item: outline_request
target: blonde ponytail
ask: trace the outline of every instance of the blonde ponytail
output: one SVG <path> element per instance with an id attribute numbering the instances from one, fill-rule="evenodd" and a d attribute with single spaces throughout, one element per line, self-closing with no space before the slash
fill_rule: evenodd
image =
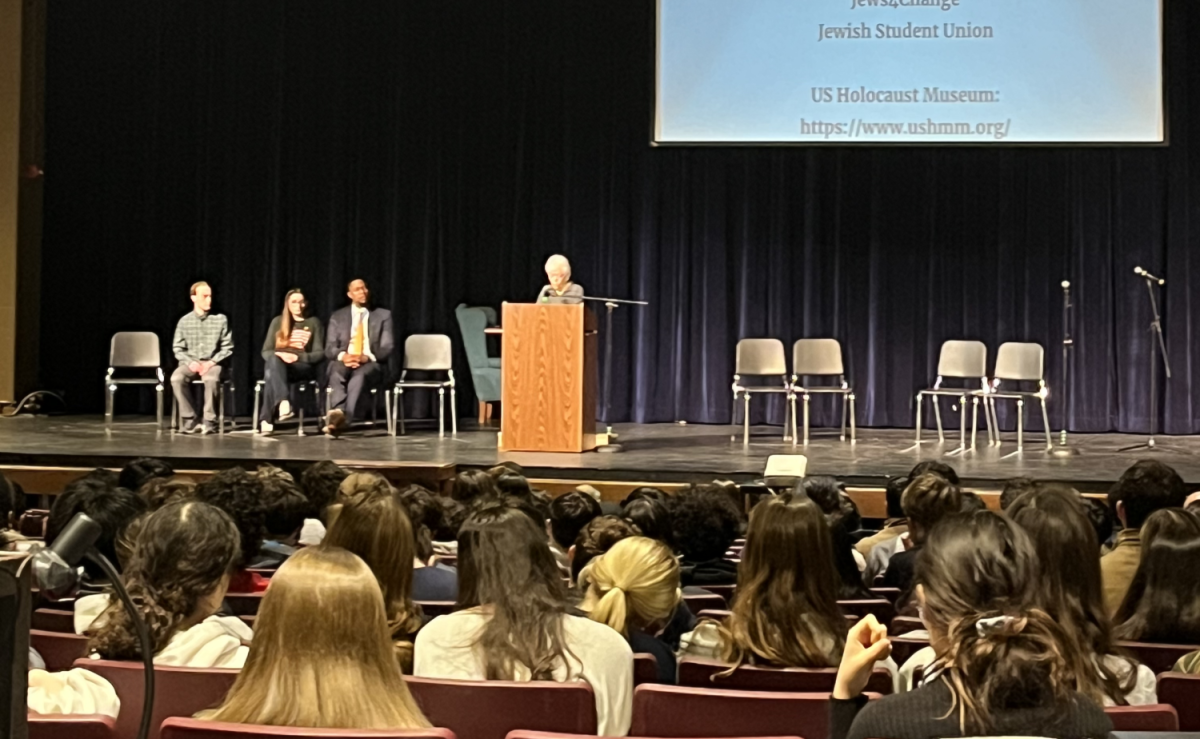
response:
<path id="1" fill-rule="evenodd" d="M 630 537 L 619 542 L 603 555 L 593 560 L 589 566 L 589 585 L 582 607 L 592 620 L 602 623 L 627 636 L 631 628 L 640 628 L 669 619 L 680 601 L 679 566 L 670 549 L 662 542 L 644 537 Z"/>

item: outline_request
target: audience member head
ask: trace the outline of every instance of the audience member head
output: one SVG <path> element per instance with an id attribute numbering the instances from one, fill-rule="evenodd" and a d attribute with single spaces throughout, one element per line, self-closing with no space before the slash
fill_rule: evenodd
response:
<path id="1" fill-rule="evenodd" d="M 361 558 L 376 576 L 383 597 L 390 633 L 396 643 L 397 655 L 402 664 L 410 664 L 412 657 L 412 637 L 421 627 L 421 612 L 413 603 L 411 597 L 414 554 L 414 539 L 409 519 L 397 495 L 387 494 L 357 496 L 345 502 L 328 531 L 322 545 L 343 548 Z"/>
<path id="2" fill-rule="evenodd" d="M 216 507 L 196 500 L 171 503 L 148 515 L 140 525 L 137 539 L 123 576 L 124 583 L 149 630 L 156 654 L 176 635 L 219 611 L 233 570 L 241 554 L 238 530 L 230 516 Z M 108 659 L 120 660 L 137 659 L 142 656 L 137 632 L 121 602 L 114 600 L 90 628 L 89 649 Z"/>
<path id="3" fill-rule="evenodd" d="M 533 491 L 527 479 L 523 476 L 506 470 L 503 474 L 498 475 L 494 479 L 496 487 L 502 497 L 512 496 L 517 497 L 532 498 Z"/>
<path id="4" fill-rule="evenodd" d="M 844 485 L 831 476 L 809 476 L 796 484 L 820 508 L 832 526 L 837 521 L 842 521 L 847 531 L 857 531 L 861 526 L 861 518 L 856 506 L 844 493 Z"/>
<path id="5" fill-rule="evenodd" d="M 174 477 L 154 477 L 150 479 L 139 488 L 138 493 L 145 503 L 148 511 L 155 511 L 169 503 L 191 497 L 194 492 L 196 484 L 192 479 L 176 476 Z"/>
<path id="6" fill-rule="evenodd" d="M 960 485 L 960 480 L 958 474 L 951 466 L 939 461 L 933 460 L 928 460 L 919 463 L 909 472 L 909 482 L 913 481 L 925 474 L 935 474 L 942 477 L 956 486 Z"/>
<path id="7" fill-rule="evenodd" d="M 451 497 L 465 505 L 469 505 L 477 501 L 484 504 L 499 498 L 500 494 L 494 478 L 485 471 L 476 469 L 469 469 L 458 473 L 452 482 Z"/>
<path id="8" fill-rule="evenodd" d="M 960 512 L 962 507 L 962 494 L 957 485 L 938 473 L 925 473 L 914 479 L 905 490 L 902 499 L 902 504 L 909 523 L 909 534 L 915 544 L 922 545 L 930 530 L 943 518 Z"/>
<path id="9" fill-rule="evenodd" d="M 659 541 L 645 537 L 635 536 L 619 541 L 603 555 L 594 560 L 589 571 L 589 585 L 582 607 L 592 619 L 606 624 L 628 638 L 631 630 L 654 632 L 671 619 L 681 599 L 679 564 L 668 546 Z"/>
<path id="10" fill-rule="evenodd" d="M 311 506 L 309 500 L 301 491 L 291 474 L 277 467 L 270 465 L 259 466 L 256 474 L 263 488 L 265 515 L 264 521 L 267 537 L 278 540 L 287 540 L 297 535 L 305 519 L 311 514 Z"/>
<path id="11" fill-rule="evenodd" d="M 244 667 L 221 706 L 197 715 L 205 720 L 258 725 L 340 729 L 390 729 L 430 727 L 410 694 L 389 641 L 387 618 L 380 590 L 373 572 L 356 556 L 340 548 L 322 546 L 300 550 L 281 566 L 264 596 L 255 624 L 255 635 Z"/>
<path id="12" fill-rule="evenodd" d="M 144 484 L 155 478 L 170 478 L 174 476 L 174 469 L 166 462 L 159 459 L 147 457 L 140 457 L 129 462 L 123 467 L 118 477 L 118 486 L 134 492 L 139 492 Z"/>
<path id="13" fill-rule="evenodd" d="M 438 504 L 437 497 L 432 492 L 418 485 L 411 485 L 399 493 L 399 497 L 404 506 L 413 530 L 414 554 L 422 563 L 428 563 L 433 554 L 433 535 L 443 527 L 443 508 Z"/>
<path id="14" fill-rule="evenodd" d="M 670 497 L 666 492 L 658 488 L 650 486 L 641 486 L 631 491 L 621 503 L 622 508 L 635 501 L 646 498 L 654 499 L 666 503 Z"/>
<path id="15" fill-rule="evenodd" d="M 1182 507 L 1187 495 L 1185 486 L 1181 478 L 1174 469 L 1155 460 L 1141 460 L 1126 470 L 1110 490 L 1108 496 L 1109 503 L 1122 526 L 1131 529 L 1140 529 L 1148 517 L 1158 509 Z"/>
<path id="16" fill-rule="evenodd" d="M 1069 643 L 1066 654 L 1084 656 L 1082 672 L 1075 675 L 1076 689 L 1100 703 L 1106 698 L 1119 703 L 1132 688 L 1137 673 L 1130 667 L 1117 674 L 1107 657 L 1118 654 L 1111 623 L 1104 606 L 1098 542 L 1082 501 L 1076 492 L 1063 486 L 1047 485 L 1021 495 L 1007 510 L 1009 517 L 1029 535 L 1042 568 L 1035 582 L 1038 603 L 1060 624 Z"/>
<path id="17" fill-rule="evenodd" d="M 325 512 L 328 507 L 336 502 L 339 488 L 341 484 L 349 474 L 344 468 L 331 461 L 326 460 L 317 462 L 307 467 L 301 475 L 300 482 L 301 490 L 309 500 L 311 508 L 310 515 L 325 521 Z"/>
<path id="18" fill-rule="evenodd" d="M 1007 511 L 1013 503 L 1023 495 L 1037 490 L 1039 486 L 1039 482 L 1027 477 L 1017 477 L 1006 481 L 1000 495 L 1000 506 L 1002 510 Z"/>
<path id="19" fill-rule="evenodd" d="M 236 564 L 239 569 L 247 567 L 259 551 L 266 534 L 265 522 L 264 489 L 261 481 L 254 475 L 239 467 L 221 471 L 196 486 L 193 496 L 195 500 L 213 505 L 227 513 L 238 528 L 242 553 Z"/>
<path id="20" fill-rule="evenodd" d="M 844 520 L 830 522 L 831 561 L 838 576 L 837 589 L 837 600 L 875 599 L 863 582 L 862 573 L 854 556 L 854 541 L 847 530 Z"/>
<path id="21" fill-rule="evenodd" d="M 885 486 L 885 495 L 887 515 L 887 519 L 901 519 L 905 518 L 902 503 L 901 504 L 903 493 L 910 481 L 908 477 L 897 476 L 889 478 Z"/>
<path id="22" fill-rule="evenodd" d="M 582 528 L 569 552 L 572 581 L 581 586 L 581 574 L 594 558 L 603 554 L 618 542 L 626 538 L 642 534 L 634 526 L 624 519 L 615 515 L 604 515 L 591 520 Z"/>
<path id="23" fill-rule="evenodd" d="M 725 492 L 713 486 L 691 486 L 672 498 L 671 514 L 673 541 L 687 563 L 698 563 L 722 558 L 737 537 L 741 518 L 740 512 Z"/>
<path id="24" fill-rule="evenodd" d="M 93 475 L 89 474 L 67 484 L 62 493 L 53 501 L 47 521 L 45 537 L 46 543 L 52 543 L 77 513 L 84 513 L 98 523 L 101 529 L 101 534 L 94 547 L 118 568 L 122 567 L 116 549 L 116 543 L 127 525 L 147 508 L 144 502 L 135 492 L 115 486 L 115 475 Z M 85 560 L 84 567 L 90 578 L 101 579 L 105 576 L 100 568 L 89 560 Z"/>
<path id="25" fill-rule="evenodd" d="M 977 494 L 973 492 L 961 491 L 961 505 L 959 513 L 971 513 L 983 510 L 987 510 L 987 506 L 984 500 Z"/>
<path id="26" fill-rule="evenodd" d="M 1119 638 L 1128 640 L 1182 644 L 1200 643 L 1200 520 L 1180 508 L 1168 508 L 1155 511 L 1145 521 L 1141 529 L 1141 558 L 1129 588 L 1114 620 L 1119 624 L 1115 632 Z"/>
<path id="27" fill-rule="evenodd" d="M 492 467 L 487 470 L 488 474 L 496 478 L 506 474 L 515 474 L 521 476 L 525 476 L 524 468 L 519 463 L 509 460 L 505 460 Z"/>
<path id="28" fill-rule="evenodd" d="M 643 536 L 663 542 L 670 548 L 673 548 L 672 529 L 672 523 L 669 508 L 664 501 L 650 497 L 644 497 L 630 502 L 623 507 L 621 517 L 639 529 Z"/>
<path id="29" fill-rule="evenodd" d="M 1070 653 L 1072 644 L 1062 627 L 1038 603 L 1039 564 L 1035 547 L 1023 529 L 1001 514 L 983 511 L 949 517 L 932 529 L 916 565 L 917 594 L 938 660 L 944 667 L 943 679 L 951 691 L 963 736 L 986 735 L 994 730 L 994 713 L 1038 708 L 1050 715 L 1064 713 L 1073 704 L 1076 676 L 1094 665 L 1085 657 Z"/>
<path id="30" fill-rule="evenodd" d="M 439 542 L 456 542 L 461 528 L 469 514 L 467 507 L 447 496 L 435 496 L 437 503 L 441 509 L 442 513 L 438 528 L 433 531 L 433 540 Z"/>
<path id="31" fill-rule="evenodd" d="M 587 523 L 601 515 L 601 506 L 593 497 L 580 492 L 572 491 L 557 497 L 551 502 L 549 520 L 549 533 L 556 544 L 564 551 L 573 545 L 580 532 Z"/>
<path id="32" fill-rule="evenodd" d="M 1200 516 L 1200 492 L 1192 492 L 1185 500 L 1184 508 L 1190 513 Z"/>
<path id="33" fill-rule="evenodd" d="M 486 679 L 512 680 L 520 672 L 526 671 L 532 680 L 552 680 L 555 668 L 567 662 L 567 651 L 562 619 L 571 609 L 568 593 L 544 534 L 524 513 L 502 505 L 480 507 L 470 515 L 458 534 L 459 585 L 457 605 L 460 609 L 488 605 L 491 616 L 479 633 L 476 645 L 484 656 Z"/>
<path id="34" fill-rule="evenodd" d="M 119 474 L 109 469 L 97 467 L 82 475 L 78 480 L 88 480 L 95 481 L 109 487 L 119 487 Z"/>
<path id="35" fill-rule="evenodd" d="M 833 546 L 826 517 L 816 503 L 803 495 L 787 494 L 764 500 L 752 509 L 744 548 L 738 571 L 738 587 L 730 616 L 720 627 L 722 660 L 733 664 L 752 663 L 797 667 L 822 667 L 836 665 L 849 626 L 837 606 L 839 579 L 831 557 Z"/>

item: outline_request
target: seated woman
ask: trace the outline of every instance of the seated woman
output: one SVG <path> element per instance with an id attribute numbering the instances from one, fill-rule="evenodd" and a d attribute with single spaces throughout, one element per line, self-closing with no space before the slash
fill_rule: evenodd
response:
<path id="1" fill-rule="evenodd" d="M 1065 631 L 1038 603 L 1038 555 L 1026 532 L 1000 514 L 984 511 L 950 517 L 934 526 L 917 561 L 916 592 L 937 656 L 917 690 L 869 702 L 863 692 L 873 664 L 890 650 L 886 629 L 869 615 L 850 630 L 830 705 L 830 739 L 961 737 L 974 736 L 1031 735 L 1061 739 L 1079 739 L 1107 736 L 1113 726 L 1098 703 L 1074 689 L 1077 675 L 1091 667 L 1089 657 L 1073 653 L 1074 644 Z"/>
<path id="2" fill-rule="evenodd" d="M 272 320 L 262 347 L 262 355 L 265 361 L 265 372 L 263 394 L 257 423 L 261 434 L 269 435 L 274 431 L 273 419 L 286 420 L 292 416 L 288 383 L 317 379 L 324 356 L 324 329 L 319 319 L 308 315 L 308 303 L 301 289 L 292 289 L 286 294 L 281 315 Z"/>
<path id="3" fill-rule="evenodd" d="M 412 529 L 403 505 L 394 493 L 360 495 L 346 500 L 329 529 L 322 546 L 340 547 L 360 557 L 375 575 L 383 595 L 389 630 L 402 670 L 412 671 L 412 640 L 422 624 L 421 610 L 411 601 L 414 553 Z"/>
<path id="4" fill-rule="evenodd" d="M 632 650 L 621 635 L 607 626 L 576 615 L 543 530 L 520 510 L 497 505 L 480 508 L 469 517 L 458 535 L 459 611 L 434 619 L 418 633 L 415 646 L 414 676 L 465 680 L 586 681 L 594 690 L 599 735 L 624 736 L 630 727 L 633 673 Z"/>
<path id="5" fill-rule="evenodd" d="M 1177 644 L 1200 644 L 1200 523 L 1200 519 L 1182 509 L 1169 508 L 1156 511 L 1147 518 L 1142 529 L 1142 556 L 1128 591 L 1114 619 L 1119 624 L 1116 629 L 1117 638 L 1125 640 Z"/>
<path id="6" fill-rule="evenodd" d="M 340 548 L 324 546 L 299 550 L 280 567 L 264 597 L 256 622 L 259 637 L 250 649 L 245 665 L 221 706 L 196 714 L 199 719 L 256 725 L 335 729 L 399 729 L 431 726 L 409 693 L 393 651 L 383 597 L 374 574 L 360 558 Z"/>
<path id="7" fill-rule="evenodd" d="M 213 506 L 192 500 L 168 504 L 144 519 L 123 577 L 127 588 L 148 627 L 155 648 L 154 663 L 162 665 L 194 667 L 242 667 L 253 632 L 239 618 L 217 616 L 241 552 L 237 527 L 227 514 Z M 134 661 L 143 657 L 135 628 L 122 604 L 105 593 L 81 599 L 76 608 L 76 627 L 90 636 L 88 648 L 97 658 Z"/>
<path id="8" fill-rule="evenodd" d="M 589 568 L 589 587 L 581 608 L 595 621 L 606 624 L 625 637 L 634 653 L 651 653 L 657 661 L 659 683 L 672 684 L 677 682 L 676 660 L 672 645 L 661 639 L 660 634 L 672 619 L 681 600 L 679 566 L 670 549 L 660 541 L 637 536 L 620 540 L 604 554 L 593 560 Z"/>
<path id="9" fill-rule="evenodd" d="M 722 624 L 703 620 L 694 632 L 683 636 L 681 654 L 719 659 L 736 667 L 744 663 L 792 667 L 826 667 L 836 665 L 849 627 L 837 604 L 839 579 L 831 557 L 832 547 L 829 527 L 821 509 L 806 496 L 789 494 L 765 500 L 753 508 L 738 573 L 738 586 L 730 615 Z"/>

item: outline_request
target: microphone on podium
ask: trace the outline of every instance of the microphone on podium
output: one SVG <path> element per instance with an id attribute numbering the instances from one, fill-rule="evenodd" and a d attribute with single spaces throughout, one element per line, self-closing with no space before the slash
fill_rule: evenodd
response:
<path id="1" fill-rule="evenodd" d="M 1165 284 L 1165 279 L 1156 276 L 1139 266 L 1135 266 L 1134 273 L 1144 278 L 1157 282 L 1160 286 Z"/>

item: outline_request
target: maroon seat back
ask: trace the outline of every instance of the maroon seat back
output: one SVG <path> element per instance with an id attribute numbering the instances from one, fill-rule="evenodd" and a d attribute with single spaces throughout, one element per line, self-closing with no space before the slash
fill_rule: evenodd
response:
<path id="1" fill-rule="evenodd" d="M 49 515 L 49 511 L 44 509 L 27 509 L 20 517 L 17 524 L 17 529 L 21 535 L 34 538 L 44 539 Z"/>
<path id="2" fill-rule="evenodd" d="M 30 713 L 28 717 L 28 739 L 114 739 L 116 735 L 116 720 L 105 715 L 43 715 Z"/>
<path id="3" fill-rule="evenodd" d="M 510 730 L 523 729 L 582 734 L 595 734 L 598 726 L 593 689 L 585 682 L 556 683 L 547 682 L 468 681 L 405 677 L 410 691 L 426 716 L 434 725 L 451 729 L 459 739 L 503 739 Z"/>
<path id="4" fill-rule="evenodd" d="M 696 613 L 697 619 L 710 619 L 716 621 L 725 621 L 731 615 L 731 611 L 722 609 L 706 609 Z"/>
<path id="5" fill-rule="evenodd" d="M 415 601 L 415 604 L 420 606 L 425 616 L 431 618 L 452 613 L 455 609 L 455 601 Z"/>
<path id="6" fill-rule="evenodd" d="M 889 624 L 896 614 L 895 608 L 891 602 L 885 599 L 867 599 L 865 600 L 839 600 L 838 605 L 846 616 L 854 616 L 857 620 L 873 614 L 879 622 L 884 625 Z"/>
<path id="7" fill-rule="evenodd" d="M 1141 663 L 1147 666 L 1156 674 L 1167 672 L 1171 671 L 1179 658 L 1194 651 L 1200 650 L 1200 646 L 1192 645 L 1160 644 L 1143 642 L 1121 641 L 1118 645 L 1128 651 Z"/>
<path id="8" fill-rule="evenodd" d="M 598 737 L 581 735 L 546 732 L 516 730 L 509 733 L 506 739 L 601 739 Z M 791 737 L 754 738 L 757 739 L 800 739 L 800 737 Z M 625 739 L 640 739 L 636 737 L 628 737 Z"/>
<path id="9" fill-rule="evenodd" d="M 87 649 L 88 637 L 71 633 L 59 633 L 30 629 L 30 646 L 34 648 L 43 659 L 46 665 L 46 670 L 52 672 L 63 671 L 71 669 L 76 660 L 87 656 Z"/>
<path id="10" fill-rule="evenodd" d="M 729 606 L 732 606 L 736 589 L 736 585 L 706 585 L 702 588 L 712 593 L 721 596 Z"/>
<path id="11" fill-rule="evenodd" d="M 1154 705 L 1105 707 L 1104 711 L 1110 718 L 1113 724 L 1114 731 L 1127 732 L 1179 732 L 1179 718 L 1174 708 L 1169 705 L 1157 704 Z"/>
<path id="12" fill-rule="evenodd" d="M 704 610 L 721 610 L 729 608 L 724 598 L 714 593 L 694 594 L 689 594 L 685 593 L 683 596 L 684 601 L 693 614 L 698 614 Z"/>
<path id="13" fill-rule="evenodd" d="M 893 618 L 888 630 L 890 635 L 899 636 L 910 632 L 927 629 L 925 625 L 920 618 L 915 617 L 897 616 Z"/>
<path id="14" fill-rule="evenodd" d="M 648 737 L 765 737 L 800 734 L 808 739 L 829 739 L 828 694 L 767 692 L 705 689 L 657 685 L 642 685 L 634 690 L 632 727 L 629 735 Z"/>
<path id="15" fill-rule="evenodd" d="M 31 628 L 46 631 L 73 634 L 75 633 L 74 620 L 74 614 L 72 610 L 45 608 L 40 608 L 32 611 L 30 622 Z"/>
<path id="16" fill-rule="evenodd" d="M 874 597 L 884 599 L 894 604 L 899 599 L 901 592 L 900 588 L 888 587 L 873 587 L 868 590 Z"/>
<path id="17" fill-rule="evenodd" d="M 1175 708 L 1179 721 L 1180 731 L 1189 732 L 1200 732 L 1200 675 L 1189 675 L 1180 673 L 1168 672 L 1159 675 L 1157 681 L 1157 693 L 1160 703 L 1170 705 Z"/>
<path id="18" fill-rule="evenodd" d="M 889 639 L 892 646 L 891 656 L 897 665 L 902 665 L 917 651 L 926 647 L 930 646 L 928 638 L 917 639 L 900 636 Z"/>
<path id="19" fill-rule="evenodd" d="M 646 683 L 652 684 L 658 682 L 658 666 L 656 657 L 652 654 L 646 653 L 636 653 L 634 656 L 634 663 L 633 682 L 634 686 Z"/>
<path id="20" fill-rule="evenodd" d="M 684 657 L 679 662 L 679 685 L 688 687 L 781 692 L 806 692 L 827 693 L 833 690 L 838 668 L 783 668 L 743 665 L 728 675 L 721 675 L 729 669 L 730 665 L 719 661 L 693 657 Z M 885 668 L 874 669 L 865 690 L 888 695 L 893 692 L 893 678 Z"/>
<path id="21" fill-rule="evenodd" d="M 225 601 L 229 606 L 235 616 L 256 616 L 260 607 L 264 593 L 227 593 L 225 597 Z"/>
<path id="22" fill-rule="evenodd" d="M 163 739 L 383 739 L 456 739 L 455 734 L 449 730 L 437 728 L 419 729 L 384 729 L 380 730 L 336 729 L 319 729 L 253 725 L 205 721 L 188 718 L 169 718 L 161 725 L 161 735 Z"/>
<path id="23" fill-rule="evenodd" d="M 160 724 L 169 717 L 190 717 L 199 711 L 214 707 L 222 701 L 240 672 L 233 669 L 201 669 L 155 666 L 155 702 L 149 739 L 158 739 Z M 113 686 L 121 702 L 121 708 L 117 723 L 118 737 L 135 737 L 140 723 L 144 699 L 144 678 L 142 662 L 134 662 L 84 659 L 76 662 L 74 666 L 85 668 L 107 679 Z"/>

